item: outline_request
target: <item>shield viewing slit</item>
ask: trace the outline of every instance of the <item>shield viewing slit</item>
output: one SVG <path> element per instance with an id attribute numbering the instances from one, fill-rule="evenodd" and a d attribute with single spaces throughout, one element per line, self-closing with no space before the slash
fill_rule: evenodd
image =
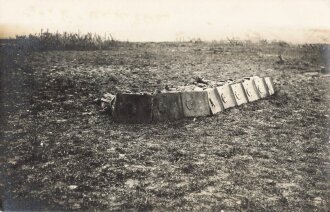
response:
<path id="1" fill-rule="evenodd" d="M 236 102 L 238 106 L 244 104 L 248 102 L 248 100 L 243 87 L 241 83 L 234 83 L 236 84 L 231 84 L 231 86 Z"/>
<path id="2" fill-rule="evenodd" d="M 225 84 L 225 85 L 217 87 L 216 89 L 217 89 L 221 102 L 224 108 L 225 109 L 236 106 L 237 104 L 234 96 L 230 85 L 229 84 Z"/>
<path id="3" fill-rule="evenodd" d="M 119 93 L 116 95 L 116 99 L 113 113 L 113 117 L 115 121 L 125 123 L 147 123 L 152 121 L 152 97 L 151 95 L 143 94 L 123 94 Z"/>
<path id="4" fill-rule="evenodd" d="M 261 98 L 265 98 L 265 97 L 269 96 L 268 88 L 265 82 L 264 78 L 259 77 L 255 76 L 256 77 L 253 77 L 257 90 Z"/>
<path id="5" fill-rule="evenodd" d="M 206 90 L 208 94 L 208 101 L 212 114 L 215 114 L 224 110 L 223 106 L 221 102 L 220 97 L 216 89 L 217 88 L 211 88 Z"/>
<path id="6" fill-rule="evenodd" d="M 208 101 L 208 95 L 206 91 L 186 91 L 188 92 L 183 92 L 181 93 L 181 97 L 183 109 L 183 113 L 185 117 L 194 117 L 211 115 L 211 112 Z"/>
<path id="7" fill-rule="evenodd" d="M 179 92 L 170 92 L 166 93 L 160 93 L 155 95 L 153 99 L 153 120 L 157 121 L 170 120 L 174 120 L 179 119 L 183 117 L 183 111 L 181 99 L 181 96 Z"/>
<path id="8" fill-rule="evenodd" d="M 257 100 L 261 98 L 258 91 L 257 90 L 255 83 L 253 79 L 254 78 L 245 78 L 242 83 L 244 89 L 249 102 L 252 102 Z"/>

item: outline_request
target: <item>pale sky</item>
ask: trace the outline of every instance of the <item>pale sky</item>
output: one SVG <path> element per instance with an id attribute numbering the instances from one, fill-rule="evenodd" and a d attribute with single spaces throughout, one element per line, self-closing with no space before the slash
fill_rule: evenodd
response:
<path id="1" fill-rule="evenodd" d="M 59 0 L 55 1 L 45 0 L 0 0 L 0 37 L 12 37 L 16 34 L 24 34 L 40 32 L 41 29 L 48 29 L 52 32 L 89 32 L 101 34 L 110 33 L 116 39 L 126 41 L 166 41 L 187 40 L 199 38 L 203 40 L 218 40 L 235 37 L 235 38 L 256 40 L 261 39 L 274 39 L 300 43 L 305 42 L 330 42 L 330 0 Z"/>

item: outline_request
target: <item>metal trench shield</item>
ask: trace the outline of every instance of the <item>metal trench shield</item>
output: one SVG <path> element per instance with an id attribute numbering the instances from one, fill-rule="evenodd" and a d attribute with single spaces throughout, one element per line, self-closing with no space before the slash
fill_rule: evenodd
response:
<path id="1" fill-rule="evenodd" d="M 257 90 L 255 83 L 253 79 L 254 78 L 245 78 L 242 83 L 244 89 L 249 102 L 252 102 L 257 100 L 261 98 L 258 91 Z"/>
<path id="2" fill-rule="evenodd" d="M 208 101 L 210 109 L 212 114 L 215 114 L 224 110 L 223 106 L 221 102 L 220 97 L 216 89 L 217 88 L 210 88 L 206 90 L 208 95 Z"/>
<path id="3" fill-rule="evenodd" d="M 273 95 L 275 92 L 275 90 L 273 82 L 271 78 L 269 77 L 265 77 L 264 79 L 268 89 L 269 95 Z"/>
<path id="4" fill-rule="evenodd" d="M 242 84 L 240 83 L 234 83 L 236 84 L 231 84 L 231 86 L 236 102 L 238 106 L 244 104 L 248 102 L 247 96 L 246 95 Z"/>
<path id="5" fill-rule="evenodd" d="M 152 121 L 152 96 L 147 94 L 143 95 L 137 94 L 123 94 L 119 93 L 116 95 L 116 99 L 114 108 L 113 113 L 113 117 L 116 122 L 127 123 L 147 123 Z"/>
<path id="6" fill-rule="evenodd" d="M 269 96 L 268 88 L 264 79 L 265 78 L 261 78 L 256 76 L 254 77 L 253 77 L 257 90 L 258 91 L 261 98 L 265 98 L 265 97 Z"/>
<path id="7" fill-rule="evenodd" d="M 179 92 L 169 92 L 167 93 L 160 93 L 155 95 L 153 99 L 153 120 L 155 121 L 174 120 L 179 119 L 183 117 L 183 111 L 181 99 L 181 96 Z"/>
<path id="8" fill-rule="evenodd" d="M 211 112 L 208 101 L 208 96 L 207 91 L 186 91 L 181 93 L 181 97 L 184 117 L 194 117 L 211 115 Z"/>
<path id="9" fill-rule="evenodd" d="M 221 102 L 224 108 L 225 109 L 236 106 L 237 104 L 233 93 L 231 88 L 230 84 L 226 84 L 222 86 L 220 86 L 216 88 L 220 97 Z"/>

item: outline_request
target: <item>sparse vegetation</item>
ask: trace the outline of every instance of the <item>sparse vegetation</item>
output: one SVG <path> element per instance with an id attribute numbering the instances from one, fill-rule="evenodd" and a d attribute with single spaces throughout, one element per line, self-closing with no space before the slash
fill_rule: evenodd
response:
<path id="1" fill-rule="evenodd" d="M 23 50 L 40 50 L 44 51 L 51 50 L 107 50 L 112 49 L 116 42 L 111 35 L 106 35 L 103 37 L 97 34 L 87 33 L 88 34 L 72 33 L 65 32 L 63 33 L 52 33 L 47 31 L 45 32 L 40 31 L 42 32 L 38 34 L 31 34 L 27 36 L 16 36 L 16 43 L 17 47 Z"/>
<path id="2" fill-rule="evenodd" d="M 227 42 L 228 41 L 230 45 L 237 46 L 243 46 L 244 45 L 243 41 L 240 40 L 233 37 L 231 38 L 227 38 Z"/>
<path id="3" fill-rule="evenodd" d="M 330 63 L 330 45 L 322 44 L 302 44 L 304 45 L 299 45 L 302 55 L 302 60 L 304 60 L 314 64 L 327 65 L 325 64 Z"/>

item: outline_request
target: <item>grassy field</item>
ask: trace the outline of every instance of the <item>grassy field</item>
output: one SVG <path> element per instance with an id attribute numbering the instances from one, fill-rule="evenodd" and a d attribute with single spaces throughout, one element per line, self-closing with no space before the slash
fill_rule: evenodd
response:
<path id="1" fill-rule="evenodd" d="M 112 49 L 104 51 L 61 51 L 25 52 L 1 47 L 1 120 L 0 149 L 2 205 L 4 209 L 47 210 L 55 209 L 66 210 L 81 210 L 102 209 L 106 210 L 205 211 L 288 211 L 328 211 L 330 206 L 329 113 L 329 77 L 306 73 L 320 70 L 322 56 L 315 47 L 291 45 L 280 43 L 225 43 L 188 42 L 184 43 L 118 43 Z M 149 124 L 117 124 L 92 101 L 96 98 L 100 98 L 104 93 L 128 90 L 135 92 L 144 91 L 152 92 L 167 85 L 184 85 L 197 76 L 214 80 L 236 79 L 254 75 L 273 77 L 278 92 L 271 97 L 228 110 L 215 116 Z M 278 54 L 283 56 L 284 62 L 279 62 Z"/>

